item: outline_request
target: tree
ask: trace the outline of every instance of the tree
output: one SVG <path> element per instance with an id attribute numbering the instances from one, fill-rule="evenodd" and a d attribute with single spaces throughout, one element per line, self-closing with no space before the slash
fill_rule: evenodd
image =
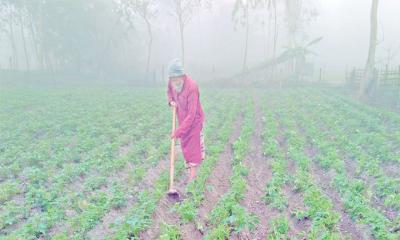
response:
<path id="1" fill-rule="evenodd" d="M 127 53 L 134 50 L 142 50 L 135 44 L 138 38 L 131 38 L 135 32 L 126 28 L 126 22 L 121 22 L 120 15 L 116 10 L 118 6 L 115 2 L 108 0 L 59 0 L 55 1 L 39 0 L 0 0 L 0 31 L 9 43 L 11 55 L 10 60 L 10 69 L 20 69 L 43 70 L 54 73 L 63 73 L 87 75 L 110 73 L 112 72 L 117 74 L 126 71 L 133 71 L 132 62 L 127 60 Z M 136 3 L 143 4 L 144 0 Z"/>
<path id="2" fill-rule="evenodd" d="M 233 12 L 233 19 L 235 23 L 240 22 L 245 28 L 245 40 L 244 53 L 242 67 L 242 73 L 246 72 L 247 70 L 247 62 L 248 48 L 249 30 L 250 26 L 249 19 L 249 15 L 250 9 L 252 4 L 256 4 L 256 2 L 255 1 L 245 0 L 236 0 Z"/>
<path id="3" fill-rule="evenodd" d="M 300 79 L 301 79 L 304 73 L 304 70 L 306 61 L 306 57 L 311 54 L 316 55 L 314 52 L 310 50 L 310 46 L 311 47 L 322 40 L 322 37 L 319 37 L 303 45 L 300 45 L 296 43 L 294 47 L 286 47 L 286 50 L 279 56 L 277 60 L 281 62 L 293 61 L 294 67 L 294 72 L 296 76 Z"/>
<path id="4" fill-rule="evenodd" d="M 32 18 L 39 14 L 35 12 L 42 3 L 42 1 L 16 0 L 3 0 L 0 2 L 0 6 L 2 10 L 1 15 L 3 24 L 9 26 L 9 29 L 5 31 L 8 36 L 9 34 L 9 39 L 12 51 L 12 57 L 10 67 L 14 69 L 19 68 L 18 59 L 18 45 L 22 42 L 22 47 L 25 59 L 25 69 L 30 71 L 31 67 L 31 61 L 32 57 L 29 51 L 30 41 L 35 48 L 37 54 L 37 43 L 33 40 L 35 40 L 35 33 L 33 29 L 33 22 L 36 21 Z M 15 29 L 19 29 L 19 34 Z M 21 41 L 17 41 L 19 36 Z M 31 30 L 28 32 L 26 31 Z"/>
<path id="5" fill-rule="evenodd" d="M 274 11 L 274 29 L 273 46 L 273 54 L 272 56 L 274 60 L 276 56 L 277 38 L 278 34 L 277 21 L 277 5 L 276 0 L 268 0 L 268 8 L 271 9 L 271 5 L 273 7 Z M 272 77 L 274 77 L 274 66 L 272 69 Z M 272 12 L 271 10 L 270 12 Z M 271 15 L 272 17 L 272 14 Z"/>
<path id="6" fill-rule="evenodd" d="M 45 49 L 41 49 L 42 45 L 39 43 L 42 38 L 43 28 L 43 12 L 42 10 L 44 3 L 43 1 L 36 1 L 24 0 L 24 5 L 26 9 L 26 19 L 27 17 L 26 27 L 28 29 L 31 39 L 34 52 L 36 56 L 37 68 L 42 69 L 42 70 L 46 68 L 44 61 L 44 57 L 43 57 Z"/>
<path id="7" fill-rule="evenodd" d="M 4 1 L 0 1 L 1 19 L 1 31 L 5 33 L 8 37 L 12 52 L 12 56 L 10 58 L 10 69 L 15 69 L 19 67 L 18 54 L 14 29 L 17 21 L 16 20 L 17 14 L 16 9 L 12 1 L 4 0 Z"/>
<path id="8" fill-rule="evenodd" d="M 298 31 L 301 19 L 300 18 L 301 14 L 302 0 L 285 0 L 285 6 L 286 6 L 285 10 L 287 23 L 288 35 L 288 48 L 290 48 L 294 49 L 296 46 L 296 34 Z M 294 75 L 295 69 L 295 59 L 294 57 L 289 60 L 289 72 Z"/>
<path id="9" fill-rule="evenodd" d="M 275 59 L 276 57 L 277 41 L 278 33 L 277 12 L 277 1 L 275 0 L 256 0 L 256 5 L 260 5 L 264 8 L 265 7 L 269 14 L 269 25 L 268 29 L 269 31 L 268 42 L 267 47 L 268 45 L 268 49 L 272 47 L 272 57 L 269 53 L 269 58 Z M 273 64 L 270 69 L 271 73 L 271 78 L 273 79 L 274 78 L 274 74 L 275 68 Z M 270 40 L 272 36 L 273 41 L 271 47 Z M 272 21 L 274 23 L 272 31 L 271 26 Z M 273 32 L 273 34 L 270 33 Z"/>
<path id="10" fill-rule="evenodd" d="M 127 15 L 125 16 L 128 20 L 129 23 L 133 25 L 131 18 L 137 16 L 141 17 L 144 22 L 145 23 L 148 35 L 148 47 L 147 51 L 146 72 L 146 78 L 149 79 L 149 73 L 151 57 L 152 49 L 153 37 L 151 19 L 155 17 L 155 7 L 154 9 L 155 1 L 153 0 L 120 0 L 116 2 L 120 4 L 121 13 Z"/>
<path id="11" fill-rule="evenodd" d="M 127 37 L 116 38 L 116 33 L 122 28 L 118 25 L 114 24 L 117 17 L 114 11 L 115 5 L 111 2 L 107 0 L 59 0 L 57 1 L 44 1 L 40 7 L 38 19 L 35 23 L 39 38 L 40 49 L 47 67 L 51 71 L 59 71 L 71 73 L 88 74 L 103 72 L 116 66 L 117 56 L 109 56 L 108 45 L 121 49 Z"/>
<path id="12" fill-rule="evenodd" d="M 200 3 L 196 0 L 173 0 L 173 13 L 176 18 L 178 22 L 180 34 L 181 44 L 181 55 L 182 63 L 185 64 L 185 49 L 184 32 L 186 25 L 190 22 L 193 17 L 194 11 L 196 7 Z"/>
<path id="13" fill-rule="evenodd" d="M 300 33 L 303 33 L 305 36 L 305 31 L 301 31 L 304 25 L 309 22 L 317 16 L 317 11 L 314 4 L 314 0 L 284 0 L 285 7 L 285 11 L 288 34 L 287 48 L 294 49 L 298 47 L 297 39 Z M 288 71 L 292 76 L 293 79 L 298 79 L 299 75 L 296 75 L 296 60 L 294 56 L 288 62 Z"/>
<path id="14" fill-rule="evenodd" d="M 370 32 L 369 49 L 368 56 L 364 71 L 363 77 L 360 83 L 359 91 L 358 94 L 358 98 L 362 98 L 367 92 L 367 87 L 373 78 L 374 77 L 375 61 L 376 50 L 377 42 L 377 18 L 378 6 L 379 0 L 372 0 L 371 10 L 370 15 Z"/>
<path id="15" fill-rule="evenodd" d="M 23 5 L 20 6 L 19 16 L 20 34 L 22 39 L 24 51 L 25 58 L 26 64 L 26 70 L 30 71 L 30 63 L 29 56 L 27 48 L 27 41 L 25 35 L 25 24 L 27 16 L 27 12 L 25 6 Z M 22 0 L 20 3 L 23 4 Z"/>

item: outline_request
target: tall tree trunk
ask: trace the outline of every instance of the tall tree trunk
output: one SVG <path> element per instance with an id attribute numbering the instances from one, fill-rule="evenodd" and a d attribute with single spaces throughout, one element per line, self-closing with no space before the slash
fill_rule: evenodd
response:
<path id="1" fill-rule="evenodd" d="M 247 61 L 248 47 L 249 29 L 249 7 L 247 4 L 246 9 L 246 28 L 245 45 L 244 57 L 243 60 L 242 73 L 245 73 L 247 68 Z"/>
<path id="2" fill-rule="evenodd" d="M 296 76 L 296 57 L 292 55 L 289 61 L 289 73 L 290 73 L 292 78 Z M 296 44 L 295 43 L 295 33 L 293 32 L 289 32 L 289 48 L 291 49 L 295 49 Z"/>
<path id="3" fill-rule="evenodd" d="M 278 33 L 277 24 L 277 13 L 276 0 L 273 0 L 274 14 L 274 31 L 273 48 L 273 60 L 275 61 L 276 56 L 277 40 Z M 272 69 L 272 77 L 274 80 L 275 76 L 275 64 L 273 64 Z M 282 76 L 280 82 L 280 87 L 282 87 Z"/>
<path id="4" fill-rule="evenodd" d="M 370 82 L 374 76 L 375 61 L 375 57 L 377 41 L 377 18 L 378 6 L 379 0 L 373 0 L 372 3 L 370 17 L 370 32 L 369 51 L 367 60 L 366 65 L 364 71 L 364 75 L 360 83 L 359 91 L 358 94 L 358 98 L 362 98 L 367 92 L 367 88 Z"/>
<path id="5" fill-rule="evenodd" d="M 37 38 L 38 53 L 38 57 L 39 65 L 43 71 L 48 70 L 46 63 L 45 53 L 45 49 L 43 45 L 45 33 L 44 35 L 44 28 L 43 11 L 41 6 L 40 6 L 38 15 L 37 32 Z"/>
<path id="6" fill-rule="evenodd" d="M 113 25 L 108 36 L 108 40 L 107 38 L 103 49 L 103 51 L 98 53 L 98 57 L 100 57 L 100 59 L 97 65 L 98 72 L 98 76 L 100 79 L 104 79 L 106 71 L 105 72 L 106 65 L 106 61 L 107 55 L 109 52 L 112 41 L 112 40 L 115 36 L 116 31 L 117 27 L 120 22 L 118 18 Z"/>
<path id="7" fill-rule="evenodd" d="M 181 46 L 182 62 L 182 63 L 185 67 L 185 48 L 184 44 L 185 46 L 184 39 L 184 25 L 182 21 L 182 19 L 180 19 L 180 30 Z"/>
<path id="8" fill-rule="evenodd" d="M 273 31 L 271 31 L 272 27 L 272 14 L 273 13 L 269 12 L 268 27 L 268 36 L 265 35 L 267 35 L 265 26 L 264 29 L 264 37 L 266 37 L 267 38 L 266 47 L 264 47 L 264 59 L 272 58 L 271 57 L 271 34 L 269 34 Z"/>
<path id="9" fill-rule="evenodd" d="M 13 54 L 12 67 L 13 69 L 17 69 L 18 67 L 18 54 L 15 42 L 14 34 L 13 23 L 13 14 L 11 6 L 10 9 L 10 13 L 9 26 L 10 36 L 9 34 L 10 39 L 11 47 L 12 45 Z"/>
<path id="10" fill-rule="evenodd" d="M 20 31 L 22 39 L 22 43 L 23 43 L 25 57 L 26 63 L 26 70 L 29 71 L 30 69 L 30 64 L 29 57 L 27 49 L 25 36 L 24 32 L 24 28 L 23 19 L 22 12 L 20 15 Z"/>
<path id="11" fill-rule="evenodd" d="M 147 27 L 149 37 L 148 46 L 147 58 L 146 73 L 146 78 L 148 81 L 149 77 L 150 63 L 151 59 L 152 47 L 153 38 L 151 25 L 147 18 L 145 19 Z"/>
<path id="12" fill-rule="evenodd" d="M 295 38 L 296 38 L 296 34 L 298 30 L 300 22 L 300 15 L 302 7 L 302 0 L 287 0 L 285 1 L 286 9 L 286 13 L 288 28 L 288 34 L 289 48 L 293 49 L 296 47 L 296 43 Z M 291 76 L 297 78 L 296 71 L 296 59 L 294 55 L 289 61 L 288 64 L 288 71 Z"/>
<path id="13" fill-rule="evenodd" d="M 263 26 L 263 34 L 264 39 L 263 43 L 264 47 L 263 49 L 264 59 L 265 60 L 271 59 L 271 41 L 272 35 L 270 34 L 272 31 L 272 14 L 273 13 L 269 12 L 268 21 L 268 27 Z M 271 70 L 267 68 L 265 70 L 264 81 L 267 82 L 269 78 L 270 80 L 271 74 Z M 264 14 L 264 21 L 266 21 L 266 17 Z"/>
<path id="14" fill-rule="evenodd" d="M 51 74 L 54 74 L 54 69 L 52 61 L 52 57 L 50 55 L 48 51 L 44 50 L 43 52 L 44 60 L 46 66 L 46 70 L 50 71 Z"/>
<path id="15" fill-rule="evenodd" d="M 39 54 L 38 45 L 39 45 L 36 34 L 34 29 L 32 15 L 30 18 L 29 26 L 29 30 L 31 35 L 34 48 L 34 49 L 38 63 L 39 68 L 41 68 L 43 67 L 40 55 Z"/>

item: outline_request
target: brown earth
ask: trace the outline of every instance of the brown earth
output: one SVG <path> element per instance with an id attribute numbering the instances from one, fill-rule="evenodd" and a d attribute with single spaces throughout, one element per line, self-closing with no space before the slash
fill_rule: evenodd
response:
<path id="1" fill-rule="evenodd" d="M 272 172 L 269 165 L 271 158 L 263 155 L 263 145 L 262 134 L 263 130 L 262 115 L 257 99 L 254 101 L 255 105 L 255 117 L 254 122 L 255 130 L 251 139 L 250 145 L 251 147 L 248 154 L 244 160 L 244 164 L 248 170 L 248 175 L 246 176 L 247 186 L 244 199 L 241 201 L 241 205 L 245 207 L 250 213 L 254 214 L 258 217 L 259 221 L 254 230 L 249 231 L 247 229 L 238 234 L 234 234 L 233 239 L 266 239 L 268 232 L 268 221 L 279 213 L 277 211 L 269 208 L 263 199 L 265 192 L 264 190 L 268 182 L 272 177 Z"/>
<path id="2" fill-rule="evenodd" d="M 195 221 L 186 223 L 181 226 L 181 231 L 182 239 L 186 239 L 190 240 L 195 239 L 202 239 L 205 231 L 209 224 L 207 219 L 208 215 L 218 202 L 224 193 L 228 191 L 230 187 L 230 183 L 229 180 L 232 173 L 231 163 L 233 158 L 233 151 L 232 146 L 235 140 L 240 136 L 241 125 L 243 118 L 241 114 L 235 122 L 227 144 L 224 150 L 220 155 L 209 177 L 206 182 L 207 189 L 205 190 L 203 203 L 199 207 L 197 216 Z"/>

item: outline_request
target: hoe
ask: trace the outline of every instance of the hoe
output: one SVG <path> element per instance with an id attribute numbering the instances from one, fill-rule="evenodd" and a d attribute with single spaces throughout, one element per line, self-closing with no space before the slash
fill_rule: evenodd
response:
<path id="1" fill-rule="evenodd" d="M 180 199 L 179 192 L 173 187 L 174 177 L 174 173 L 175 153 L 175 138 L 172 138 L 171 140 L 170 159 L 170 180 L 168 194 L 169 197 L 175 200 L 179 200 Z M 176 125 L 176 106 L 173 106 L 172 109 L 172 117 L 173 115 L 172 124 L 172 133 L 176 132 L 175 131 Z"/>

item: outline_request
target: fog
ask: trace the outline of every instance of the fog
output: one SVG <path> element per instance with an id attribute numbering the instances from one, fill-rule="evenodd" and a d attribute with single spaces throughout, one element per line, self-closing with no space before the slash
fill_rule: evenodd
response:
<path id="1" fill-rule="evenodd" d="M 370 1 L 356 0 L 347 1 L 341 0 L 326 0 L 321 2 L 320 7 L 320 14 L 317 21 L 310 26 L 310 34 L 318 35 L 319 34 L 325 38 L 319 45 L 316 45 L 315 50 L 319 55 L 316 59 L 316 63 L 333 74 L 339 74 L 335 77 L 341 77 L 346 66 L 364 66 L 367 58 L 368 50 L 369 28 L 369 23 Z M 400 31 L 398 31 L 400 24 L 400 16 L 398 13 L 400 9 L 400 2 L 395 0 L 388 0 L 379 2 L 378 19 L 379 32 L 378 39 L 380 42 L 377 48 L 377 65 L 387 64 L 388 50 L 392 51 L 391 56 L 390 65 L 399 65 L 400 61 Z"/>
<path id="2" fill-rule="evenodd" d="M 166 81 L 166 68 L 170 59 L 177 57 L 182 58 L 180 31 L 178 20 L 174 7 L 175 1 L 164 0 L 158 1 L 94 0 L 25 1 L 1 0 L 0 70 L 9 72 L 53 72 L 89 76 L 94 79 L 101 78 L 111 82 L 122 78 L 130 82 L 153 82 L 162 83 Z M 346 69 L 357 68 L 364 68 L 367 60 L 369 44 L 371 0 L 356 0 L 252 1 L 218 0 L 220 1 L 182 1 L 182 4 L 190 3 L 191 10 L 186 13 L 184 31 L 185 65 L 186 71 L 200 82 L 212 82 L 230 78 L 244 72 L 251 74 L 253 68 L 280 56 L 289 45 L 288 26 L 290 16 L 287 3 L 298 4 L 298 15 L 294 36 L 296 46 L 303 46 L 314 39 L 323 38 L 308 49 L 312 52 L 306 55 L 308 81 L 319 80 L 321 73 L 324 81 L 331 82 L 344 82 Z M 376 51 L 376 67 L 393 66 L 400 66 L 400 13 L 400 2 L 396 0 L 379 1 L 378 16 L 378 41 Z M 142 3 L 149 3 L 148 12 L 148 19 L 151 26 L 152 38 L 151 43 L 146 23 L 139 10 Z M 248 10 L 248 49 L 246 58 L 246 18 L 245 11 L 247 2 L 251 5 Z M 276 5 L 276 50 L 273 54 L 274 26 L 274 1 Z M 239 1 L 243 4 L 242 8 L 233 9 Z M 262 74 L 248 76 L 252 78 L 264 78 Z M 150 60 L 148 61 L 148 45 L 151 44 Z M 269 75 L 265 72 L 265 81 L 275 76 Z"/>
<path id="3" fill-rule="evenodd" d="M 400 0 L 0 0 L 0 240 L 33 239 L 172 239 L 192 240 L 209 239 L 349 239 L 400 240 Z"/>

